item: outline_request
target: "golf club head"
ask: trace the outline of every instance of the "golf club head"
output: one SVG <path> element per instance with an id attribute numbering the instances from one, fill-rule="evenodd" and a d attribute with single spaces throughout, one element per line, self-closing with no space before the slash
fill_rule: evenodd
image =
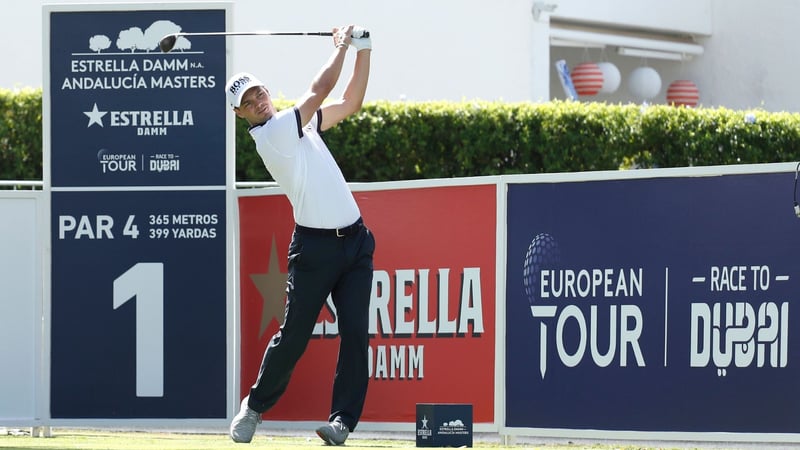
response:
<path id="1" fill-rule="evenodd" d="M 178 35 L 176 34 L 170 34 L 163 37 L 159 42 L 159 47 L 162 52 L 166 53 L 170 51 L 174 48 Z"/>

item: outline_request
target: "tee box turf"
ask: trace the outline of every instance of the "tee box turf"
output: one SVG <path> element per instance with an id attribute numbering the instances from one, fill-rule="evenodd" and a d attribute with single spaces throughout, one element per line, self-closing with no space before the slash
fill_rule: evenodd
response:
<path id="1" fill-rule="evenodd" d="M 473 447 L 473 406 L 469 404 L 442 404 L 420 403 L 416 405 L 416 447 Z"/>

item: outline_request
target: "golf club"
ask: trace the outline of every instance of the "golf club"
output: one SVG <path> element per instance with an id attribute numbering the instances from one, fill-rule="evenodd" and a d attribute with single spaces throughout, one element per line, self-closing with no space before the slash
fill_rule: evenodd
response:
<path id="1" fill-rule="evenodd" d="M 250 31 L 248 32 L 206 32 L 184 33 L 182 32 L 169 34 L 163 37 L 159 42 L 159 47 L 162 52 L 167 53 L 173 49 L 177 41 L 178 37 L 185 36 L 244 36 L 248 35 L 265 36 L 332 36 L 333 32 L 284 32 L 262 31 Z M 357 36 L 353 35 L 354 38 L 369 37 L 369 32 L 365 30 Z"/>

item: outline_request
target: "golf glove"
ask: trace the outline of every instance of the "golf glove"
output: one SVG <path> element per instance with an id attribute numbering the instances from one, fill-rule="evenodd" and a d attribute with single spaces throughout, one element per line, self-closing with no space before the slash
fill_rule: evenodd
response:
<path id="1" fill-rule="evenodd" d="M 357 49 L 357 51 L 368 49 L 372 49 L 371 42 L 370 33 L 363 28 L 359 27 L 354 27 L 351 36 L 352 36 L 351 45 Z"/>

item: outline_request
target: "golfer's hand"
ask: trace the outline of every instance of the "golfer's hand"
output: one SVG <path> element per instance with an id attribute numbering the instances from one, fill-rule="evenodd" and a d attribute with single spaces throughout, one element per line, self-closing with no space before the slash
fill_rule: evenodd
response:
<path id="1" fill-rule="evenodd" d="M 371 50 L 372 47 L 371 42 L 370 33 L 365 29 L 361 27 L 355 26 L 352 30 L 352 39 L 350 44 L 357 49 L 357 51 L 368 49 Z"/>
<path id="2" fill-rule="evenodd" d="M 352 36 L 353 25 L 340 28 L 333 28 L 333 34 L 334 44 L 337 49 L 343 47 L 345 48 L 351 44 L 352 39 L 351 34 Z"/>

